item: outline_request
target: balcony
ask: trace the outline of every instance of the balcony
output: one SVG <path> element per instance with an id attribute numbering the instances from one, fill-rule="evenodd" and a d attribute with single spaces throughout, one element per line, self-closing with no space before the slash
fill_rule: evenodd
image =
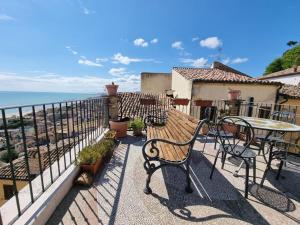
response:
<path id="1" fill-rule="evenodd" d="M 106 130 L 109 104 L 105 98 L 87 100 L 36 106 L 30 106 L 31 111 L 24 116 L 22 112 L 29 106 L 13 108 L 19 113 L 15 116 L 20 120 L 20 142 L 26 143 L 23 147 L 23 155 L 15 160 L 10 160 L 6 167 L 6 177 L 1 180 L 10 180 L 14 189 L 13 194 L 1 207 L 1 213 L 3 224 L 15 223 L 20 224 L 26 220 L 38 224 L 46 221 L 39 219 L 40 215 L 47 219 L 47 224 L 190 224 L 194 222 L 212 224 L 278 224 L 282 223 L 295 224 L 300 223 L 300 172 L 298 167 L 285 167 L 279 180 L 275 180 L 276 170 L 269 173 L 263 187 L 256 184 L 250 184 L 249 199 L 244 199 L 244 167 L 240 170 L 238 179 L 233 174 L 240 162 L 234 159 L 226 161 L 224 170 L 218 162 L 212 181 L 209 176 L 216 152 L 213 141 L 209 139 L 202 154 L 204 139 L 200 134 L 197 138 L 192 154 L 190 167 L 193 193 L 186 194 L 182 185 L 186 180 L 176 169 L 167 167 L 153 175 L 151 183 L 153 194 L 145 195 L 143 191 L 145 185 L 146 175 L 143 165 L 142 147 L 145 142 L 145 137 L 134 137 L 130 131 L 127 137 L 120 139 L 113 156 L 103 169 L 96 177 L 91 187 L 72 186 L 73 181 L 78 173 L 78 169 L 73 163 L 78 153 L 85 147 L 98 141 Z M 175 104 L 171 99 L 158 96 L 148 96 L 131 93 L 124 93 L 118 97 L 118 114 L 124 117 L 143 117 L 148 114 L 162 115 L 169 107 L 174 107 L 197 118 L 203 117 L 203 108 L 192 104 Z M 275 109 L 295 109 L 298 113 L 299 106 L 286 106 L 241 103 L 235 113 L 248 116 L 251 112 L 253 117 L 261 117 L 265 116 Z M 257 183 L 259 184 L 266 166 L 263 156 L 257 156 Z M 27 143 L 30 124 L 25 126 L 25 122 L 32 120 L 34 144 Z M 11 141 L 14 134 L 9 134 L 8 124 L 4 124 L 4 138 Z M 226 101 L 216 101 L 212 104 L 222 109 L 226 106 Z M 295 143 L 300 133 L 296 135 L 288 134 L 287 138 Z M 11 109 L 2 109 L 2 116 L 4 122 L 9 118 L 5 113 Z M 24 175 L 26 183 L 22 186 L 18 175 Z M 20 174 L 16 166 L 19 162 L 23 163 L 21 167 L 24 171 Z M 36 164 L 31 163 L 32 155 L 36 156 Z M 278 162 L 273 161 L 272 167 L 276 169 Z M 53 141 L 50 140 L 50 131 L 53 131 Z M 55 197 L 56 190 L 64 190 Z M 44 214 L 40 211 L 44 208 L 48 208 Z M 37 120 L 35 114 L 39 114 L 41 118 Z"/>

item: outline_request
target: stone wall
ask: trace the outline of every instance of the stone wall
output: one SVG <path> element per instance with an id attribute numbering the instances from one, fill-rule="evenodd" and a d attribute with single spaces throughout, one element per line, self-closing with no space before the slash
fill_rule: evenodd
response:
<path id="1" fill-rule="evenodd" d="M 172 77 L 170 73 L 152 73 L 145 72 L 141 73 L 141 92 L 144 93 L 160 94 L 165 93 L 166 90 L 170 90 L 172 85 Z"/>

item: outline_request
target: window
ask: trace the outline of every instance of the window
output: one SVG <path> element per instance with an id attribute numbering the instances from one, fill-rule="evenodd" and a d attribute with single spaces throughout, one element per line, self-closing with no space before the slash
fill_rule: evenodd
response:
<path id="1" fill-rule="evenodd" d="M 13 189 L 13 185 L 5 185 L 4 183 L 3 187 L 4 193 L 4 198 L 8 200 L 9 199 L 12 197 L 13 197 L 14 194 Z"/>

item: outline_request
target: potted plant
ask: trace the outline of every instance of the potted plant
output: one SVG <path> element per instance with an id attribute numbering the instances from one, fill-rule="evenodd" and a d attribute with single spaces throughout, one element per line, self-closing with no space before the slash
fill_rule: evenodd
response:
<path id="1" fill-rule="evenodd" d="M 239 90 L 228 89 L 228 99 L 231 100 L 237 100 L 240 96 L 241 95 L 241 91 Z"/>
<path id="2" fill-rule="evenodd" d="M 127 136 L 128 122 L 130 119 L 128 117 L 124 117 L 126 118 L 122 118 L 117 120 L 111 120 L 109 121 L 110 127 L 110 129 L 115 131 L 116 133 L 115 137 L 118 138 Z"/>
<path id="3" fill-rule="evenodd" d="M 140 136 L 142 135 L 142 131 L 144 128 L 144 123 L 142 119 L 138 118 L 134 119 L 131 123 L 131 127 L 133 130 L 133 134 L 136 136 Z"/>
<path id="4" fill-rule="evenodd" d="M 79 164 L 82 171 L 83 172 L 88 172 L 92 174 L 92 175 L 96 175 L 99 170 L 102 166 L 104 162 L 112 153 L 114 142 L 113 140 L 104 139 L 94 145 L 85 147 L 79 154 L 77 158 L 76 163 L 78 166 Z"/>
<path id="5" fill-rule="evenodd" d="M 116 137 L 116 131 L 114 130 L 109 130 L 106 134 L 105 132 L 104 139 L 112 140 L 115 141 Z"/>
<path id="6" fill-rule="evenodd" d="M 207 135 L 209 131 L 209 127 L 208 124 L 203 124 L 203 125 L 200 130 L 200 134 L 205 135 Z"/>
<path id="7" fill-rule="evenodd" d="M 112 84 L 106 85 L 107 93 L 109 96 L 115 96 L 117 93 L 117 88 L 118 90 L 119 85 L 115 85 L 113 81 Z"/>

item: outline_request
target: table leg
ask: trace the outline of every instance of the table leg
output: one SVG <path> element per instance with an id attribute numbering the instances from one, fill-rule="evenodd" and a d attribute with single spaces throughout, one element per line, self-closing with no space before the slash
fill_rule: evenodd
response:
<path id="1" fill-rule="evenodd" d="M 263 184 L 267 175 L 268 172 L 271 168 L 271 164 L 273 157 L 273 148 L 274 144 L 271 143 L 269 155 L 269 159 L 267 163 L 267 166 L 265 170 L 261 181 L 260 186 L 263 186 Z"/>

